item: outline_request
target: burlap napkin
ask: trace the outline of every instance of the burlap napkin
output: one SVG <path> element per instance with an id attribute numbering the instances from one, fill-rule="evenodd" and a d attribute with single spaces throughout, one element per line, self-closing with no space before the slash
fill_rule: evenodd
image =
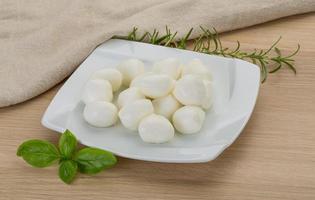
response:
<path id="1" fill-rule="evenodd" d="M 69 0 L 65 1 L 11 0 L 0 0 L 0 107 L 11 105 L 24 101 L 44 92 L 64 79 L 91 53 L 96 46 L 115 35 L 124 35 L 135 26 L 145 30 L 164 29 L 166 24 L 174 30 L 184 33 L 192 27 L 202 25 L 216 27 L 220 32 L 240 28 L 286 16 L 306 12 L 315 11 L 315 0 L 179 0 L 105 0 Z"/>

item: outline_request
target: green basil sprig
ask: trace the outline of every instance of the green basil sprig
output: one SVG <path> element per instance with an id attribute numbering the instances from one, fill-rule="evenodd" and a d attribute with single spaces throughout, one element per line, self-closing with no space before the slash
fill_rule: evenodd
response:
<path id="1" fill-rule="evenodd" d="M 117 161 L 116 157 L 110 152 L 103 150 L 95 148 L 84 148 L 78 151 L 77 150 L 77 140 L 75 136 L 67 129 L 62 135 L 59 140 L 59 151 L 55 145 L 47 141 L 41 140 L 30 140 L 26 141 L 20 145 L 17 151 L 17 156 L 21 157 L 28 163 L 34 167 L 38 167 L 41 168 L 49 166 L 59 161 L 59 176 L 62 181 L 68 184 L 72 182 L 76 175 L 79 169 L 80 173 L 93 174 L 98 173 L 105 169 L 109 168 L 115 165 Z"/>

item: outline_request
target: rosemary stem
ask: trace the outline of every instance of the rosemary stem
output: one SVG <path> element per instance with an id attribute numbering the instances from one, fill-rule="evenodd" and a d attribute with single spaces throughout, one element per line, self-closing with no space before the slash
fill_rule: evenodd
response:
<path id="1" fill-rule="evenodd" d="M 268 73 L 274 73 L 279 71 L 283 66 L 287 66 L 293 73 L 297 73 L 296 69 L 294 65 L 295 60 L 292 58 L 300 51 L 300 46 L 298 43 L 297 49 L 292 53 L 284 57 L 278 47 L 278 45 L 282 37 L 280 37 L 266 50 L 255 50 L 247 52 L 241 50 L 241 45 L 238 40 L 235 49 L 229 50 L 231 49 L 223 46 L 218 33 L 215 28 L 209 29 L 200 26 L 201 34 L 194 41 L 192 51 L 208 54 L 234 58 L 245 60 L 249 61 L 257 65 L 261 68 L 261 79 L 263 84 L 267 79 Z M 137 27 L 134 27 L 132 31 L 126 36 L 114 36 L 114 38 L 135 41 L 144 42 L 157 45 L 161 45 L 169 47 L 183 49 L 187 49 L 187 45 L 192 34 L 194 29 L 192 27 L 184 36 L 184 37 L 178 40 L 175 40 L 175 36 L 179 33 L 177 32 L 172 33 L 170 29 L 166 26 L 165 30 L 165 34 L 160 34 L 160 32 L 155 29 L 151 32 L 146 32 L 139 38 L 137 37 L 138 29 Z"/>

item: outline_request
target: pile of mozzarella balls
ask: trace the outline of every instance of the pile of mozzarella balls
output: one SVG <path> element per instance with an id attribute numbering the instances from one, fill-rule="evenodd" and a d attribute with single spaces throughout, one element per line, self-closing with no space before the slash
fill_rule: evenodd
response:
<path id="1" fill-rule="evenodd" d="M 170 58 L 154 63 L 151 71 L 145 72 L 144 64 L 141 60 L 135 59 L 129 59 L 120 63 L 116 68 L 106 68 L 95 72 L 90 78 L 83 89 L 82 100 L 85 104 L 83 115 L 86 122 L 91 125 L 97 127 L 108 127 L 114 125 L 119 118 L 123 126 L 130 130 L 137 131 L 143 141 L 151 143 L 162 143 L 170 141 L 174 137 L 175 129 L 182 134 L 191 134 L 199 132 L 202 128 L 205 117 L 205 110 L 208 110 L 212 105 L 212 76 L 210 72 L 199 59 L 193 59 L 188 64 L 182 65 L 177 58 Z M 119 93 L 118 98 L 113 103 L 113 93 Z"/>

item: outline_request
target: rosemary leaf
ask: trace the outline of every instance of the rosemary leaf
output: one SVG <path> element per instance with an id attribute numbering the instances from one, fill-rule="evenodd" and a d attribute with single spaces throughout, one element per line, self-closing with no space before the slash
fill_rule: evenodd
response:
<path id="1" fill-rule="evenodd" d="M 281 36 L 266 50 L 260 49 L 262 50 L 253 49 L 255 50 L 249 52 L 241 50 L 241 45 L 238 40 L 235 48 L 231 50 L 228 48 L 223 46 L 218 33 L 215 28 L 210 29 L 199 26 L 201 33 L 194 41 L 192 50 L 198 52 L 207 54 L 216 55 L 227 57 L 236 58 L 249 61 L 257 65 L 261 68 L 261 79 L 262 83 L 266 81 L 269 73 L 274 73 L 279 71 L 283 66 L 287 66 L 295 75 L 297 72 L 294 66 L 295 59 L 294 61 L 293 57 L 300 51 L 300 46 L 298 43 L 297 49 L 292 53 L 286 56 L 284 56 L 278 46 L 279 43 L 282 37 Z M 169 47 L 182 49 L 186 49 L 191 35 L 192 35 L 194 29 L 192 27 L 184 36 L 184 37 L 178 40 L 175 40 L 175 36 L 177 35 L 177 31 L 173 33 L 166 25 L 165 34 L 161 34 L 155 29 L 151 32 L 145 32 L 139 39 L 137 36 L 138 28 L 134 27 L 132 31 L 126 36 L 114 36 L 113 38 L 129 40 L 134 41 L 144 42 L 157 45 L 161 45 Z"/>

